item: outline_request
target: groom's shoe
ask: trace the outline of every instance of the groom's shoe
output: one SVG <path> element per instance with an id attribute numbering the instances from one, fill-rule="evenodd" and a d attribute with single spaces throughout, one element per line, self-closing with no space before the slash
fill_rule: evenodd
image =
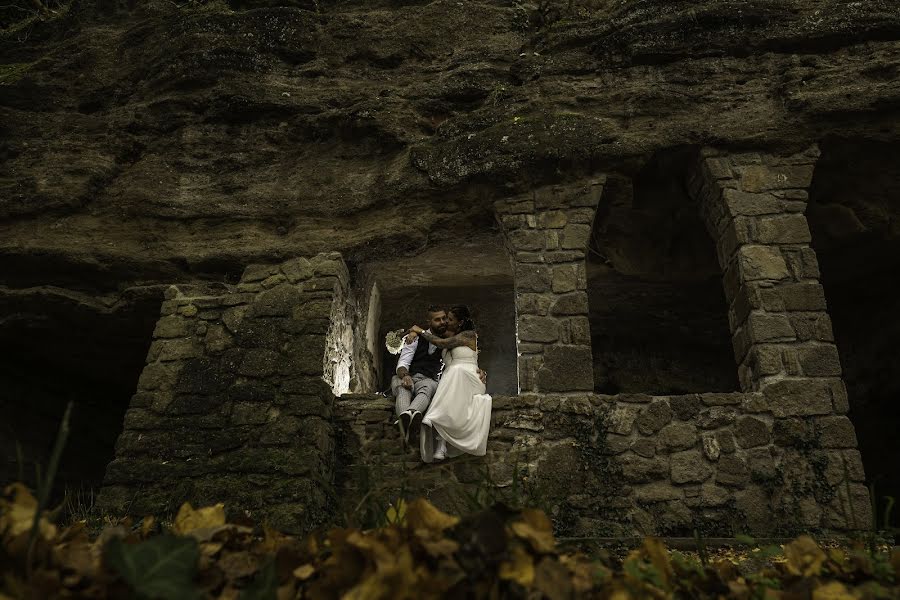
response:
<path id="1" fill-rule="evenodd" d="M 401 438 L 404 444 L 408 443 L 409 439 L 411 421 L 413 420 L 413 410 L 406 410 L 399 415 L 398 424 L 399 422 Z"/>
<path id="2" fill-rule="evenodd" d="M 412 411 L 412 415 L 407 432 L 407 442 L 414 442 L 417 440 L 422 423 L 423 415 L 420 411 Z"/>

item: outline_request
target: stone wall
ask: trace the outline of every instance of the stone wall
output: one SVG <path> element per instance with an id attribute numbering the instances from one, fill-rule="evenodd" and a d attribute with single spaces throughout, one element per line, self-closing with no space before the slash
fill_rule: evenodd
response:
<path id="1" fill-rule="evenodd" d="M 596 207 L 602 194 L 605 178 L 600 177 L 590 182 L 567 186 L 549 186 L 537 189 L 528 195 L 497 202 L 494 207 L 502 225 L 513 264 L 516 301 L 519 391 L 527 392 L 589 391 L 593 389 L 593 373 L 585 259 Z"/>
<path id="2" fill-rule="evenodd" d="M 115 513 L 158 514 L 176 510 L 183 500 L 201 504 L 224 502 L 229 509 L 248 510 L 256 520 L 265 519 L 289 531 L 307 530 L 323 523 L 330 515 L 330 485 L 333 475 L 332 387 L 324 379 L 345 368 L 347 317 L 346 303 L 347 271 L 338 254 L 295 259 L 276 266 L 248 266 L 238 286 L 172 286 L 167 290 L 146 362 L 116 446 L 116 457 L 107 469 L 99 501 L 102 510 Z"/>
<path id="3" fill-rule="evenodd" d="M 558 534 L 574 536 L 691 535 L 696 527 L 705 535 L 789 535 L 799 531 L 865 529 L 869 524 L 870 512 L 860 456 L 840 427 L 818 427 L 779 417 L 782 398 L 777 394 L 754 392 L 673 396 L 572 394 L 545 394 L 495 398 L 487 457 L 463 457 L 433 465 L 421 464 L 416 449 L 403 452 L 392 416 L 392 402 L 376 396 L 348 396 L 338 400 L 335 411 L 338 442 L 337 492 L 348 520 L 364 520 L 368 500 L 383 503 L 401 496 L 424 495 L 446 510 L 468 510 L 475 501 L 538 505 L 552 515 Z"/>

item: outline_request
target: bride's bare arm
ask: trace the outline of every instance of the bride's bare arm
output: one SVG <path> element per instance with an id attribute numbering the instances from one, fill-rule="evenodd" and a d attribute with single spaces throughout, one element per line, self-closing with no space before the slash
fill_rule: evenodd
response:
<path id="1" fill-rule="evenodd" d="M 426 331 L 422 331 L 417 334 L 424 338 L 430 343 L 439 348 L 444 349 L 451 349 L 456 347 L 465 346 L 475 350 L 476 346 L 476 335 L 474 331 L 463 331 L 456 335 L 449 338 L 442 338 Z"/>

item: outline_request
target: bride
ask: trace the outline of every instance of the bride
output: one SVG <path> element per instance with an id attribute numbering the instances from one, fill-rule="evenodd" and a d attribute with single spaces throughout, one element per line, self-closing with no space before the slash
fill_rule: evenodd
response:
<path id="1" fill-rule="evenodd" d="M 478 375 L 477 350 L 477 334 L 468 307 L 461 305 L 452 307 L 448 312 L 447 338 L 438 337 L 416 326 L 411 327 L 411 334 L 421 336 L 437 347 L 443 349 L 444 365 L 437 390 L 422 421 L 420 440 L 422 460 L 428 463 L 467 453 L 479 456 L 485 455 L 491 415 L 492 399 L 485 391 L 485 386 Z"/>

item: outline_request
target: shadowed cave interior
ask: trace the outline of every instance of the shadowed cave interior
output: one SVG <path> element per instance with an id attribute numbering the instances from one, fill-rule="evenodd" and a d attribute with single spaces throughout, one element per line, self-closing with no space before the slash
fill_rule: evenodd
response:
<path id="1" fill-rule="evenodd" d="M 727 318 L 727 307 L 714 245 L 684 184 L 685 175 L 696 150 L 685 148 L 658 153 L 633 177 L 618 176 L 609 178 L 595 216 L 587 260 L 587 271 L 595 387 L 596 392 L 609 394 L 628 393 L 680 394 L 684 393 L 734 391 L 739 389 Z"/>
<path id="2" fill-rule="evenodd" d="M 821 276 L 850 402 L 850 418 L 854 425 L 868 480 L 874 484 L 875 497 L 882 509 L 888 496 L 900 499 L 900 482 L 896 470 L 900 457 L 900 440 L 895 432 L 900 418 L 900 383 L 896 376 L 900 369 L 900 356 L 896 348 L 900 331 L 900 145 L 840 139 L 831 139 L 821 143 L 822 154 L 815 169 L 807 213 L 814 248 L 819 259 Z"/>
<path id="3" fill-rule="evenodd" d="M 123 418 L 143 367 L 162 297 L 158 288 L 140 288 L 127 290 L 106 305 L 51 288 L 33 288 L 31 292 L 9 293 L 1 297 L 0 345 L 7 350 L 0 372 L 0 409 L 6 417 L 0 427 L 0 446 L 4 459 L 0 467 L 0 481 L 18 480 L 20 467 L 25 482 L 34 486 L 37 465 L 46 470 L 57 432 L 68 401 L 73 401 L 68 440 L 61 458 L 54 486 L 54 496 L 60 498 L 64 489 L 99 488 L 107 464 L 112 460 L 114 445 L 122 429 Z"/>

